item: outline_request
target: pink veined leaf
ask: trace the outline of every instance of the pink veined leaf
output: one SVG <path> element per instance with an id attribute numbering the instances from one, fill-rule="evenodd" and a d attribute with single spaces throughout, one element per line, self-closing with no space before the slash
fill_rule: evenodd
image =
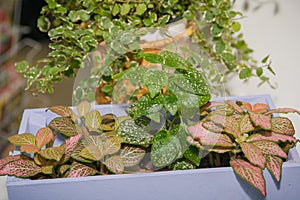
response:
<path id="1" fill-rule="evenodd" d="M 77 147 L 82 136 L 83 135 L 79 134 L 78 135 L 71 137 L 65 141 L 64 145 L 65 151 L 65 153 L 62 160 L 63 163 L 67 162 L 71 157 L 71 156 L 73 152 L 76 148 Z"/>
<path id="2" fill-rule="evenodd" d="M 195 140 L 190 136 L 188 136 L 187 139 L 188 142 L 192 145 L 200 149 L 205 150 L 212 152 L 220 153 L 220 154 L 228 152 L 230 152 L 234 149 L 231 148 L 225 147 L 219 147 L 213 146 L 215 147 L 209 146 L 205 146 L 200 144 L 199 141 Z"/>
<path id="3" fill-rule="evenodd" d="M 264 114 L 282 113 L 286 113 L 284 114 L 291 113 L 296 113 L 300 115 L 300 111 L 292 108 L 277 108 L 279 109 L 274 109 L 270 110 Z"/>
<path id="4" fill-rule="evenodd" d="M 233 147 L 233 144 L 230 138 L 225 134 L 215 133 L 208 130 L 203 127 L 203 122 L 201 122 L 193 126 L 188 127 L 188 130 L 191 134 L 194 139 L 199 139 L 201 144 L 203 145 L 212 146 Z"/>
<path id="5" fill-rule="evenodd" d="M 243 133 L 247 133 L 255 130 L 255 129 L 250 119 L 249 115 L 245 114 L 240 123 L 240 132 Z"/>
<path id="6" fill-rule="evenodd" d="M 249 183 L 253 186 L 259 191 L 260 191 L 263 196 L 266 196 L 266 193 L 265 180 L 263 176 L 262 169 L 258 167 L 253 165 L 248 162 L 241 159 L 235 159 L 230 161 L 230 164 L 236 174 Z"/>
<path id="7" fill-rule="evenodd" d="M 251 112 L 249 112 L 249 115 L 251 120 L 254 124 L 255 125 L 260 127 L 266 130 L 270 130 L 271 128 L 271 115 L 267 115 Z"/>
<path id="8" fill-rule="evenodd" d="M 59 132 L 67 137 L 69 137 L 77 135 L 77 129 L 73 121 L 68 117 L 57 117 L 50 122 L 49 127 L 53 129 L 58 132 Z"/>
<path id="9" fill-rule="evenodd" d="M 8 156 L 2 159 L 0 159 L 0 170 L 6 165 L 10 163 L 11 162 L 22 159 L 23 156 L 19 155 L 14 155 L 16 156 Z"/>
<path id="10" fill-rule="evenodd" d="M 71 167 L 70 172 L 68 175 L 69 178 L 82 177 L 90 176 L 94 175 L 99 172 L 95 169 L 80 163 L 76 162 L 74 162 Z"/>
<path id="11" fill-rule="evenodd" d="M 113 154 L 117 152 L 121 149 L 121 144 L 123 141 L 124 140 L 120 137 L 116 136 L 115 137 L 107 138 L 105 142 L 104 143 L 103 150 L 105 155 Z"/>
<path id="12" fill-rule="evenodd" d="M 278 143 L 280 141 L 285 142 L 287 141 L 291 143 L 295 143 L 297 141 L 295 137 L 286 135 L 278 134 L 277 134 L 273 132 L 267 131 L 269 132 L 265 132 L 254 134 L 248 137 L 246 141 L 249 142 L 260 141 L 264 140 L 268 141 L 272 141 Z"/>
<path id="13" fill-rule="evenodd" d="M 284 158 L 287 158 L 287 154 L 281 149 L 279 145 L 274 142 L 268 141 L 256 141 L 251 143 L 256 146 L 261 150 L 263 154 L 268 155 L 272 155 Z"/>
<path id="14" fill-rule="evenodd" d="M 38 152 L 38 154 L 47 159 L 52 160 L 60 161 L 60 160 L 64 154 L 64 152 L 65 150 L 63 146 L 59 146 L 61 147 L 53 147 L 44 149 Z"/>
<path id="15" fill-rule="evenodd" d="M 225 131 L 226 132 L 233 135 L 235 138 L 239 138 L 241 134 L 240 129 L 240 125 L 241 117 L 243 116 L 239 115 L 233 115 L 231 116 L 226 118 L 224 129 Z"/>
<path id="16" fill-rule="evenodd" d="M 219 125 L 218 125 L 211 121 L 206 121 L 204 122 L 203 123 L 203 127 L 210 131 L 217 133 L 219 133 L 223 132 L 224 128 Z"/>
<path id="17" fill-rule="evenodd" d="M 37 166 L 34 162 L 33 160 L 25 159 L 20 159 L 13 161 L 4 166 L 0 171 L 0 175 L 6 175 L 19 177 L 23 177 L 25 178 L 34 176 L 41 172 L 41 167 Z"/>
<path id="18" fill-rule="evenodd" d="M 138 147 L 129 146 L 125 146 L 121 151 L 120 155 L 122 159 L 123 163 L 125 167 L 132 167 L 138 164 L 144 158 L 145 154 L 145 150 Z"/>
<path id="19" fill-rule="evenodd" d="M 21 152 L 25 152 L 29 154 L 32 154 L 37 152 L 41 149 L 36 146 L 31 144 L 25 144 L 21 146 L 20 151 Z"/>
<path id="20" fill-rule="evenodd" d="M 224 103 L 220 102 L 216 102 L 213 101 L 209 102 L 201 107 L 201 110 L 207 110 L 217 106 L 224 105 Z"/>
<path id="21" fill-rule="evenodd" d="M 97 147 L 98 146 L 92 145 L 90 145 L 85 147 L 81 150 L 80 155 L 80 156 L 86 159 L 94 161 L 98 161 L 102 159 L 105 155 L 106 154 L 103 154 L 102 150 Z"/>
<path id="22" fill-rule="evenodd" d="M 110 171 L 116 174 L 121 174 L 124 170 L 124 166 L 122 158 L 119 156 L 113 156 L 111 157 L 110 157 L 103 162 L 109 171 Z"/>
<path id="23" fill-rule="evenodd" d="M 266 159 L 265 158 L 264 154 L 262 153 L 261 149 L 254 145 L 250 143 L 242 142 L 240 144 L 242 151 L 251 164 L 255 165 L 263 169 L 265 168 Z"/>
<path id="24" fill-rule="evenodd" d="M 84 116 L 89 112 L 91 108 L 91 104 L 90 103 L 86 101 L 82 101 L 77 107 L 78 115 L 80 116 Z"/>
<path id="25" fill-rule="evenodd" d="M 212 111 L 212 113 L 217 114 L 223 115 L 226 116 L 232 115 L 235 111 L 234 106 L 233 108 L 230 104 L 226 103 L 225 104 L 217 106 L 216 105 L 216 110 Z"/>
<path id="26" fill-rule="evenodd" d="M 27 144 L 36 145 L 35 138 L 35 136 L 29 133 L 22 133 L 24 134 L 19 134 L 9 137 L 8 139 L 10 142 L 11 143 L 18 146 L 23 146 L 21 145 Z"/>
<path id="27" fill-rule="evenodd" d="M 244 113 L 244 110 L 239 106 L 235 103 L 234 103 L 231 101 L 227 100 L 226 103 L 233 107 L 236 112 L 242 114 Z"/>
<path id="28" fill-rule="evenodd" d="M 73 117 L 75 114 L 72 109 L 66 106 L 54 106 L 50 107 L 47 109 L 53 112 L 62 117 Z"/>
<path id="29" fill-rule="evenodd" d="M 294 127 L 292 123 L 288 118 L 282 117 L 276 117 L 271 120 L 272 127 L 272 131 L 276 133 L 287 135 L 294 135 L 295 133 Z"/>
<path id="30" fill-rule="evenodd" d="M 282 169 L 283 160 L 280 158 L 276 156 L 272 156 L 268 155 L 266 157 L 267 163 L 266 161 L 266 166 L 269 171 L 274 177 L 278 182 L 280 181 Z"/>
<path id="31" fill-rule="evenodd" d="M 214 114 L 212 115 L 207 117 L 207 119 L 212 121 L 214 123 L 223 127 L 225 132 L 226 132 L 233 135 L 236 139 L 237 138 L 240 136 L 240 124 L 239 124 L 241 119 L 238 119 L 242 116 L 241 115 L 237 115 L 225 116 L 218 114 Z"/>
<path id="32" fill-rule="evenodd" d="M 53 139 L 53 135 L 52 131 L 49 127 L 45 127 L 43 128 L 42 128 L 37 132 L 36 137 L 36 145 L 38 148 L 42 148 L 43 146 L 47 144 Z"/>
<path id="33" fill-rule="evenodd" d="M 209 116 L 208 115 L 207 120 L 213 121 L 212 122 L 214 123 L 223 127 L 224 127 L 226 120 L 228 117 L 227 117 L 223 115 L 218 114 L 214 114 Z"/>
<path id="34" fill-rule="evenodd" d="M 269 107 L 267 104 L 259 103 L 257 103 L 252 106 L 252 111 L 256 113 L 262 113 L 266 112 Z"/>

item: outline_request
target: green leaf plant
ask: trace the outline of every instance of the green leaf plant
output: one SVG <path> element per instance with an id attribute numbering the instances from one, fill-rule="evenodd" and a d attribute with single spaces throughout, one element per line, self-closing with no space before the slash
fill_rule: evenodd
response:
<path id="1" fill-rule="evenodd" d="M 41 31 L 48 33 L 51 41 L 49 45 L 50 51 L 47 57 L 31 64 L 25 61 L 16 63 L 16 70 L 24 75 L 27 80 L 27 89 L 31 89 L 35 92 L 53 92 L 53 87 L 56 83 L 61 82 L 63 77 L 75 77 L 78 69 L 84 68 L 84 60 L 89 59 L 89 55 L 96 50 L 99 46 L 105 49 L 105 58 L 97 58 L 95 62 L 101 61 L 101 66 L 92 70 L 90 77 L 79 85 L 75 92 L 75 99 L 79 101 L 84 99 L 95 100 L 95 87 L 99 87 L 100 92 L 108 98 L 98 102 L 108 103 L 114 83 L 114 77 L 132 65 L 140 65 L 140 53 L 144 53 L 144 47 L 140 41 L 141 37 L 154 28 L 158 27 L 163 28 L 177 20 L 184 19 L 188 22 L 185 33 L 190 39 L 193 45 L 198 48 L 197 52 L 189 48 L 185 49 L 193 61 L 199 61 L 199 54 L 201 63 L 198 67 L 206 67 L 209 79 L 216 83 L 223 83 L 231 74 L 236 75 L 243 81 L 253 77 L 258 77 L 262 83 L 270 83 L 266 71 L 272 71 L 270 59 L 263 59 L 261 63 L 251 57 L 253 50 L 249 48 L 242 34 L 239 19 L 243 17 L 241 13 L 233 10 L 234 1 L 228 0 L 213 1 L 209 0 L 184 1 L 166 0 L 117 1 L 105 0 L 74 0 L 70 1 L 58 0 L 46 0 L 47 5 L 41 9 L 41 14 L 37 25 Z M 216 65 L 223 66 L 218 70 L 214 69 Z M 94 88 L 85 90 L 87 86 Z M 171 37 L 173 43 L 177 40 Z"/>

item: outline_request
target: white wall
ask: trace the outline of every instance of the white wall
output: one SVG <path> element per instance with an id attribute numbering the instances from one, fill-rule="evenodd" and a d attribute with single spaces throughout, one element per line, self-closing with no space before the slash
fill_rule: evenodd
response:
<path id="1" fill-rule="evenodd" d="M 268 4 L 256 12 L 250 11 L 243 14 L 247 17 L 239 21 L 242 23 L 242 31 L 248 44 L 255 52 L 254 57 L 259 60 L 269 54 L 273 64 L 272 65 L 276 75 L 273 79 L 278 85 L 278 88 L 274 90 L 266 85 L 259 88 L 256 87 L 259 82 L 255 80 L 251 80 L 248 84 L 243 84 L 236 78 L 228 83 L 227 85 L 230 89 L 232 95 L 242 95 L 263 94 L 267 93 L 271 95 L 277 107 L 292 107 L 300 110 L 300 0 L 277 0 L 280 6 L 278 15 L 274 15 L 273 12 L 274 7 Z M 295 125 L 297 133 L 296 136 L 300 140 L 300 116 L 293 114 L 289 114 L 288 117 L 290 117 Z M 237 8 L 240 8 L 243 1 L 238 1 Z M 298 143 L 297 149 L 300 154 L 300 146 Z"/>

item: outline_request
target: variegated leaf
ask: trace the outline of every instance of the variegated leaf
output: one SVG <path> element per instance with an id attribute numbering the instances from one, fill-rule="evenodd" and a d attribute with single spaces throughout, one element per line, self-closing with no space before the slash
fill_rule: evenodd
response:
<path id="1" fill-rule="evenodd" d="M 53 147 L 44 149 L 38 152 L 38 154 L 47 159 L 52 160 L 60 161 L 60 160 L 64 154 L 64 152 L 65 150 L 63 146 L 59 146 L 61 147 Z"/>
<path id="2" fill-rule="evenodd" d="M 8 156 L 2 159 L 0 159 L 0 170 L 6 165 L 10 163 L 11 162 L 22 159 L 24 159 L 24 157 L 20 155 L 17 155 L 13 156 Z"/>
<path id="3" fill-rule="evenodd" d="M 0 175 L 7 175 L 12 176 L 23 177 L 25 178 L 34 176 L 41 172 L 41 167 L 37 166 L 34 162 L 33 160 L 25 159 L 20 159 L 9 163 L 3 167 L 0 171 Z"/>
<path id="4" fill-rule="evenodd" d="M 96 174 L 97 173 L 99 172 L 97 170 L 93 168 L 77 162 L 74 162 L 71 167 L 70 172 L 68 175 L 68 178 L 81 177 L 91 176 Z"/>
<path id="5" fill-rule="evenodd" d="M 288 118 L 282 117 L 276 117 L 271 120 L 272 127 L 272 131 L 276 133 L 287 135 L 294 135 L 295 133 L 294 127 L 292 123 Z"/>
<path id="6" fill-rule="evenodd" d="M 103 147 L 105 138 L 101 135 L 90 135 L 86 136 L 86 134 L 83 138 L 83 143 L 87 146 L 89 145 L 93 145 L 97 146 L 97 147 L 102 149 Z"/>
<path id="7" fill-rule="evenodd" d="M 191 145 L 192 145 L 202 150 L 205 150 L 211 152 L 215 152 L 221 154 L 228 152 L 230 152 L 234 150 L 234 149 L 226 147 L 219 147 L 213 146 L 215 147 L 201 145 L 199 142 L 200 141 L 193 140 L 193 138 L 189 136 L 188 135 L 187 140 Z"/>
<path id="8" fill-rule="evenodd" d="M 265 132 L 254 134 L 248 137 L 246 141 L 249 142 L 260 141 L 264 140 L 268 141 L 272 141 L 278 143 L 280 141 L 284 142 L 289 141 L 287 142 L 295 143 L 297 141 L 295 137 L 287 135 L 277 134 L 273 132 L 268 132 L 270 131 L 266 132 Z"/>
<path id="9" fill-rule="evenodd" d="M 34 159 L 33 157 L 35 164 L 36 164 L 40 166 L 46 165 L 46 159 L 42 157 L 38 154 L 34 154 Z"/>
<path id="10" fill-rule="evenodd" d="M 227 102 L 225 103 L 233 107 L 236 112 L 242 114 L 244 113 L 244 110 L 239 106 L 235 103 L 234 103 L 231 101 L 228 100 L 224 102 Z"/>
<path id="11" fill-rule="evenodd" d="M 75 114 L 72 109 L 66 106 L 54 106 L 50 107 L 47 109 L 53 112 L 62 117 L 71 117 L 73 119 L 75 115 Z"/>
<path id="12" fill-rule="evenodd" d="M 254 125 L 262 128 L 266 130 L 270 130 L 271 128 L 271 115 L 267 115 L 251 112 L 249 112 L 249 115 L 251 120 L 254 124 Z"/>
<path id="13" fill-rule="evenodd" d="M 10 142 L 11 143 L 18 146 L 21 146 L 25 144 L 30 144 L 35 146 L 36 144 L 35 140 L 35 136 L 29 133 L 22 133 L 24 134 L 19 134 L 9 137 L 8 139 Z"/>
<path id="14" fill-rule="evenodd" d="M 216 110 L 213 111 L 214 114 L 218 114 L 226 116 L 232 115 L 235 111 L 234 107 L 233 107 L 229 104 L 227 103 L 222 105 L 216 106 Z"/>
<path id="15" fill-rule="evenodd" d="M 61 174 L 65 174 L 67 170 L 69 170 L 71 166 L 66 164 L 59 167 L 59 173 Z"/>
<path id="16" fill-rule="evenodd" d="M 54 166 L 53 165 L 51 166 L 42 166 L 41 171 L 42 169 L 42 173 L 47 174 L 52 174 L 53 172 Z"/>
<path id="17" fill-rule="evenodd" d="M 239 138 L 241 134 L 240 129 L 240 125 L 241 117 L 243 116 L 239 115 L 233 115 L 231 116 L 226 118 L 225 124 L 224 127 L 224 131 L 227 133 L 232 134 L 235 138 Z"/>
<path id="18" fill-rule="evenodd" d="M 129 144 L 145 146 L 151 143 L 153 136 L 146 130 L 142 127 L 135 124 L 134 120 L 125 118 L 124 120 L 120 122 L 117 133 L 117 135 L 123 138 L 125 143 Z"/>
<path id="19" fill-rule="evenodd" d="M 107 138 L 105 142 L 103 147 L 103 151 L 105 155 L 113 154 L 117 152 L 121 149 L 121 144 L 123 141 L 124 140 L 120 137 L 117 136 L 113 137 Z"/>
<path id="20" fill-rule="evenodd" d="M 113 156 L 111 157 L 110 157 L 104 161 L 104 163 L 108 170 L 116 174 L 121 174 L 124 170 L 124 166 L 122 158 L 119 156 Z"/>
<path id="21" fill-rule="evenodd" d="M 274 142 L 268 141 L 256 141 L 251 143 L 256 146 L 260 149 L 261 149 L 262 153 L 266 155 L 272 155 L 284 158 L 287 158 L 287 154 L 281 149 L 279 145 Z"/>
<path id="22" fill-rule="evenodd" d="M 226 132 L 233 135 L 236 139 L 237 138 L 240 136 L 240 122 L 242 118 L 242 115 L 238 114 L 236 114 L 229 116 L 225 116 L 217 114 L 214 114 L 209 116 L 208 115 L 207 119 L 210 120 L 216 124 L 217 124 L 223 127 L 225 132 Z"/>
<path id="23" fill-rule="evenodd" d="M 153 143 L 151 147 L 151 160 L 153 165 L 157 167 L 165 167 L 169 165 L 175 161 L 178 157 L 178 156 L 181 152 L 181 145 L 179 139 L 175 136 L 167 136 L 169 135 L 165 131 L 161 131 L 155 135 Z"/>
<path id="24" fill-rule="evenodd" d="M 62 163 L 64 163 L 68 161 L 70 159 L 73 152 L 79 144 L 79 142 L 82 136 L 83 135 L 79 134 L 78 135 L 71 137 L 65 141 L 64 145 L 65 151 L 64 155 L 62 159 Z"/>
<path id="25" fill-rule="evenodd" d="M 74 123 L 71 119 L 72 118 L 66 117 L 57 117 L 50 122 L 49 126 L 50 128 L 55 130 L 55 131 L 59 132 L 65 136 L 68 137 L 74 136 L 78 134 L 77 131 L 77 129 Z"/>
<path id="26" fill-rule="evenodd" d="M 126 147 L 122 148 L 120 155 L 123 161 L 124 166 L 127 167 L 131 167 L 139 164 L 140 161 L 144 158 L 145 154 L 146 151 L 143 149 L 138 147 L 130 146 L 124 146 Z"/>
<path id="27" fill-rule="evenodd" d="M 71 155 L 71 156 L 74 160 L 79 161 L 85 163 L 91 163 L 95 161 L 84 158 L 81 155 L 80 157 L 80 153 L 82 150 L 86 145 L 82 142 L 79 143 L 79 144 L 74 150 Z"/>
<path id="28" fill-rule="evenodd" d="M 207 103 L 201 107 L 201 110 L 208 110 L 214 107 L 224 105 L 224 103 L 223 102 L 219 102 L 211 101 Z"/>
<path id="29" fill-rule="evenodd" d="M 263 176 L 262 169 L 258 167 L 253 165 L 248 162 L 241 159 L 235 159 L 230 161 L 230 164 L 236 174 L 249 183 L 253 186 L 260 191 L 263 196 L 266 196 L 266 193 L 265 180 Z"/>
<path id="30" fill-rule="evenodd" d="M 79 155 L 84 158 L 92 161 L 97 161 L 101 160 L 104 156 L 103 152 L 98 147 L 94 145 L 91 145 L 84 147 L 81 151 Z"/>
<path id="31" fill-rule="evenodd" d="M 215 133 L 208 130 L 203 127 L 203 123 L 201 122 L 193 126 L 188 127 L 188 130 L 191 134 L 194 139 L 199 139 L 201 144 L 204 145 L 209 146 L 213 146 L 232 147 L 233 145 L 233 144 L 230 138 L 225 134 Z"/>
<path id="32" fill-rule="evenodd" d="M 77 111 L 79 116 L 81 117 L 86 115 L 90 110 L 91 109 L 91 105 L 90 103 L 86 101 L 82 101 L 77 107 Z"/>
<path id="33" fill-rule="evenodd" d="M 247 133 L 255 130 L 255 129 L 250 119 L 249 115 L 245 114 L 240 123 L 240 132 L 243 133 Z"/>
<path id="34" fill-rule="evenodd" d="M 36 146 L 31 144 L 25 144 L 21 146 L 20 151 L 21 152 L 25 152 L 29 154 L 32 154 L 37 152 L 41 149 Z"/>
<path id="35" fill-rule="evenodd" d="M 49 127 L 46 127 L 42 128 L 37 132 L 36 137 L 36 146 L 40 148 L 44 147 L 43 146 L 47 144 L 52 140 L 53 140 L 53 135 L 52 131 Z"/>
<path id="36" fill-rule="evenodd" d="M 274 177 L 278 182 L 280 181 L 282 169 L 283 160 L 280 158 L 276 156 L 272 156 L 268 155 L 266 157 L 267 163 L 266 161 L 266 166 L 269 171 Z"/>
<path id="37" fill-rule="evenodd" d="M 219 125 L 214 123 L 215 122 L 210 121 L 207 121 L 203 122 L 203 127 L 210 131 L 217 133 L 220 133 L 224 131 L 223 127 Z"/>
<path id="38" fill-rule="evenodd" d="M 255 145 L 250 143 L 242 142 L 240 144 L 242 151 L 247 159 L 248 159 L 250 163 L 259 167 L 263 169 L 265 168 L 266 159 L 265 158 L 264 153 L 263 155 L 262 150 Z"/>
<path id="39" fill-rule="evenodd" d="M 91 111 L 85 115 L 85 124 L 87 128 L 91 131 L 96 131 L 100 129 L 102 121 L 101 115 L 100 115 L 99 111 L 95 110 L 93 110 Z"/>

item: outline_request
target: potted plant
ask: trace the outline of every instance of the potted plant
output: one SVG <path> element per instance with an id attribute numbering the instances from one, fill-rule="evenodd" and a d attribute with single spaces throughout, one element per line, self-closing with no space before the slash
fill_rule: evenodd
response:
<path id="1" fill-rule="evenodd" d="M 46 0 L 47 4 L 41 11 L 41 16 L 38 21 L 38 26 L 41 31 L 48 32 L 51 42 L 49 46 L 51 50 L 47 58 L 38 61 L 31 66 L 25 61 L 19 62 L 16 66 L 17 71 L 21 72 L 27 80 L 27 89 L 31 88 L 35 92 L 53 92 L 53 85 L 61 81 L 63 76 L 72 77 L 76 75 L 77 70 L 84 67 L 84 60 L 92 59 L 94 67 L 86 80 L 82 80 L 74 92 L 74 99 L 79 101 L 84 99 L 93 100 L 97 99 L 99 104 L 111 102 L 111 94 L 119 74 L 131 67 L 142 64 L 141 52 L 166 48 L 166 43 L 174 43 L 180 35 L 185 35 L 196 49 L 184 48 L 185 54 L 202 54 L 200 68 L 205 68 L 210 80 L 218 85 L 224 81 L 231 74 L 238 75 L 241 80 L 246 80 L 252 76 L 256 76 L 261 79 L 262 83 L 269 82 L 269 78 L 265 75 L 264 71 L 269 70 L 273 72 L 267 57 L 260 63 L 251 57 L 252 51 L 243 38 L 243 34 L 240 32 L 241 26 L 237 19 L 242 18 L 242 13 L 233 10 L 233 2 L 228 0 L 212 1 L 205 0 L 193 1 L 158 0 L 130 1 L 112 1 L 108 0 L 96 1 L 89 0 L 84 2 L 80 0 L 69 2 L 57 0 Z M 186 22 L 183 30 L 179 30 L 179 35 L 168 36 L 169 32 L 165 33 L 166 39 L 162 41 L 144 43 L 145 34 L 152 32 L 154 28 L 160 28 L 160 32 L 181 19 Z M 96 49 L 96 53 L 89 57 Z"/>
<path id="2" fill-rule="evenodd" d="M 151 64 L 150 68 L 140 66 L 134 69 L 129 69 L 119 78 L 139 83 L 136 86 L 145 88 L 143 94 L 133 92 L 133 104 L 127 106 L 128 116 L 120 116 L 120 110 L 116 109 L 111 105 L 100 107 L 100 112 L 96 110 L 91 110 L 91 105 L 86 102 L 80 103 L 75 110 L 68 107 L 58 106 L 48 108 L 58 115 L 41 120 L 48 126 L 39 128 L 35 135 L 24 133 L 10 137 L 9 141 L 20 147 L 21 155 L 13 155 L 0 160 L 0 174 L 36 179 L 54 179 L 45 181 L 37 180 L 18 182 L 11 189 L 9 196 L 16 197 L 26 190 L 32 193 L 31 199 L 38 198 L 57 198 L 63 190 L 69 189 L 74 193 L 74 188 L 80 188 L 78 198 L 88 195 L 90 199 L 101 193 L 104 199 L 111 199 L 123 197 L 137 199 L 142 197 L 133 193 L 136 186 L 142 191 L 137 194 L 147 195 L 146 199 L 155 197 L 167 199 L 171 199 L 175 197 L 169 193 L 170 189 L 179 190 L 183 186 L 177 185 L 182 180 L 187 185 L 183 188 L 198 191 L 199 187 L 207 185 L 213 191 L 209 182 L 213 180 L 207 176 L 201 182 L 202 170 L 214 177 L 214 172 L 220 173 L 222 171 L 206 171 L 200 168 L 221 166 L 226 173 L 222 174 L 233 185 L 224 188 L 240 191 L 226 196 L 230 198 L 249 198 L 266 196 L 265 177 L 269 186 L 273 179 L 263 172 L 264 168 L 270 171 L 276 182 L 280 181 L 282 172 L 287 173 L 290 179 L 284 182 L 292 181 L 296 188 L 290 191 L 291 198 L 296 194 L 299 183 L 295 182 L 296 175 L 292 176 L 293 170 L 299 170 L 300 164 L 296 153 L 292 153 L 288 160 L 288 151 L 299 141 L 293 136 L 295 131 L 290 119 L 272 114 L 281 113 L 300 112 L 294 109 L 272 109 L 272 103 L 267 98 L 262 98 L 262 102 L 246 102 L 241 98 L 224 101 L 211 101 L 210 88 L 204 73 L 195 69 L 192 64 L 178 54 L 164 50 L 158 54 L 144 54 L 143 58 Z M 279 189 L 274 186 L 270 191 L 271 199 L 279 193 L 288 191 L 288 186 L 284 186 Z M 189 195 L 183 190 L 175 193 L 178 198 L 193 197 L 199 197 L 198 194 Z M 65 177 L 74 178 L 78 177 L 110 174 L 123 174 L 121 175 L 97 176 L 93 178 L 65 180 Z M 34 113 L 23 117 L 24 122 L 31 121 Z M 85 180 L 90 184 L 96 181 L 100 185 L 90 187 L 84 184 Z M 213 184 L 219 189 L 224 186 L 214 180 Z M 89 192 L 91 188 L 103 188 L 98 192 Z M 53 188 L 52 194 L 46 194 L 46 188 Z M 155 172 L 162 172 L 135 174 L 130 175 L 131 172 Z M 153 189 L 161 194 L 146 194 Z M 41 189 L 37 195 L 34 194 L 37 188 L 33 189 L 33 185 Z M 112 183 L 116 194 L 111 194 Z M 283 161 L 287 161 L 286 167 L 282 169 Z M 46 114 L 38 112 L 37 118 Z M 59 145 L 54 145 L 56 140 L 61 140 Z M 234 174 L 242 178 L 238 182 Z M 295 165 L 289 166 L 291 158 Z M 104 108 L 113 109 L 110 113 Z M 25 125 L 24 132 L 30 127 Z M 64 185 L 59 187 L 61 183 L 69 183 Z M 173 173 L 168 170 L 178 170 Z M 152 188 L 149 184 L 155 183 Z M 199 181 L 200 185 L 194 186 Z M 248 185 L 253 186 L 258 192 Z M 211 198 L 206 194 L 205 198 Z"/>

